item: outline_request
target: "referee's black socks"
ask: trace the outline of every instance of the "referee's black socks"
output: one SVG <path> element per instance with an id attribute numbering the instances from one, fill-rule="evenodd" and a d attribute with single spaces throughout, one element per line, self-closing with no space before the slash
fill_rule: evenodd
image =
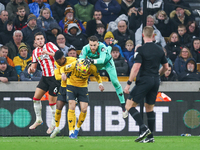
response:
<path id="1" fill-rule="evenodd" d="M 148 128 L 150 129 L 151 133 L 153 133 L 155 126 L 155 115 L 154 111 L 152 111 L 150 112 L 145 113 L 147 114 L 147 116 Z M 149 137 L 147 138 L 152 138 L 153 136 L 153 134 L 151 134 L 147 136 Z"/>
<path id="2" fill-rule="evenodd" d="M 146 130 L 147 128 L 144 124 L 144 123 L 140 114 L 135 107 L 132 107 L 129 111 L 129 112 L 134 119 L 137 123 L 142 131 Z"/>

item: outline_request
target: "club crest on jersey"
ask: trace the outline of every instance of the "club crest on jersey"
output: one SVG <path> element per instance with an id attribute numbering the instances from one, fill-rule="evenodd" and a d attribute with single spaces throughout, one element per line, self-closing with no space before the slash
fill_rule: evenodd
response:
<path id="1" fill-rule="evenodd" d="M 72 65 L 73 64 L 68 64 L 70 65 L 66 65 L 66 69 L 70 68 Z"/>
<path id="2" fill-rule="evenodd" d="M 105 50 L 104 46 L 102 49 L 101 47 L 101 51 L 104 52 Z"/>

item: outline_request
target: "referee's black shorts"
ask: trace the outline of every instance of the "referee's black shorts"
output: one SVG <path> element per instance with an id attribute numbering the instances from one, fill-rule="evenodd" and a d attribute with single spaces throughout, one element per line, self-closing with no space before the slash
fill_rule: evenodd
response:
<path id="1" fill-rule="evenodd" d="M 47 92 L 48 91 L 49 91 L 49 95 L 53 96 L 57 96 L 58 91 L 60 86 L 60 82 L 55 79 L 55 76 L 49 77 L 42 76 L 40 81 L 38 85 L 37 84 L 37 88 L 39 88 Z"/>
<path id="2" fill-rule="evenodd" d="M 139 103 L 145 100 L 144 99 L 145 97 L 147 99 L 145 99 L 147 101 L 144 101 L 148 104 L 155 104 L 155 102 L 157 94 L 159 87 L 160 82 L 159 81 L 159 76 L 142 76 L 144 77 L 140 77 L 138 81 L 136 81 L 136 84 L 131 91 L 128 97 L 128 99 L 132 100 L 137 103 Z"/>
<path id="3" fill-rule="evenodd" d="M 76 87 L 71 85 L 67 85 L 67 102 L 70 100 L 75 100 L 77 97 L 78 102 L 84 102 L 88 103 L 89 102 L 89 98 L 88 89 L 87 87 Z"/>
<path id="4" fill-rule="evenodd" d="M 66 96 L 66 87 L 60 87 L 59 90 L 58 94 L 57 101 L 62 101 L 66 103 L 67 103 Z"/>

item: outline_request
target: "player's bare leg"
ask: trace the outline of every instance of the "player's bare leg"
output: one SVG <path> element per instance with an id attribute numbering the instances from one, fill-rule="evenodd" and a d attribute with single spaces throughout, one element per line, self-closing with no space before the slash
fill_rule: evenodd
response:
<path id="1" fill-rule="evenodd" d="M 29 127 L 29 129 L 34 129 L 38 126 L 44 123 L 43 122 L 41 115 L 42 105 L 40 100 L 42 97 L 42 96 L 47 92 L 39 88 L 36 88 L 36 89 L 33 99 L 34 110 L 36 115 L 36 120 L 34 124 Z"/>

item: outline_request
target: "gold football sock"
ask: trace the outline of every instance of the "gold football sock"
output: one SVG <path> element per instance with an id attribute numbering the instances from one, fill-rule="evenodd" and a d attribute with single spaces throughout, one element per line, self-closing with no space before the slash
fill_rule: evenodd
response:
<path id="1" fill-rule="evenodd" d="M 69 109 L 68 112 L 68 125 L 69 131 L 72 130 L 76 129 L 75 128 L 75 119 L 74 121 L 75 117 L 74 118 L 75 114 L 75 110 L 73 110 Z"/>
<path id="2" fill-rule="evenodd" d="M 76 124 L 76 114 L 74 112 L 74 125 L 73 125 L 75 128 Z"/>
<path id="3" fill-rule="evenodd" d="M 78 123 L 77 124 L 77 128 L 80 128 L 84 121 L 86 117 L 87 112 L 85 113 L 81 112 L 79 116 Z"/>
<path id="4" fill-rule="evenodd" d="M 59 127 L 61 115 L 61 110 L 56 109 L 55 116 L 55 121 L 56 127 Z"/>

